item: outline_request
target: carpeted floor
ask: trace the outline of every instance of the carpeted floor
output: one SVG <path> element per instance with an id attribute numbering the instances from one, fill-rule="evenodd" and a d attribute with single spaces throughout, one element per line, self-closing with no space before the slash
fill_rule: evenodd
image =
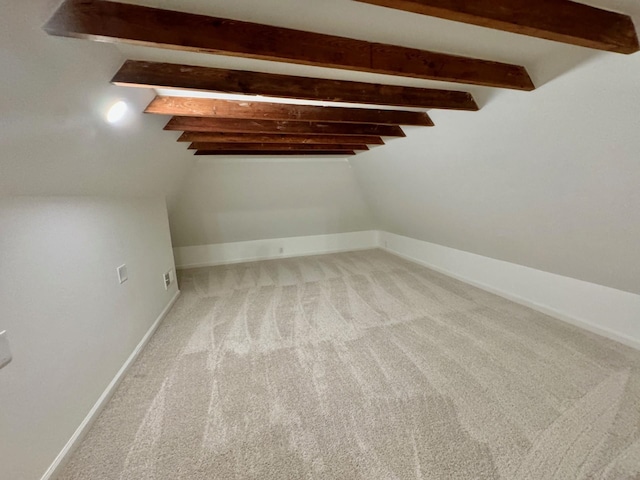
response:
<path id="1" fill-rule="evenodd" d="M 640 479 L 640 352 L 585 332 L 531 310 L 383 252 L 376 250 L 183 271 L 179 278 L 183 294 L 63 472 L 60 479 L 104 480 L 249 479 L 261 480 L 336 479 L 352 480 L 455 479 L 545 480 L 550 479 Z"/>

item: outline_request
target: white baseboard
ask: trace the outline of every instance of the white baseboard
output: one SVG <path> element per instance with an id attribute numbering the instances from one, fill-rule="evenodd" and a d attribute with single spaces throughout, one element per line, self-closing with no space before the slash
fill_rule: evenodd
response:
<path id="1" fill-rule="evenodd" d="M 432 269 L 579 327 L 640 350 L 640 295 L 635 294 L 482 256 L 386 232 L 379 232 L 380 246 L 389 252 Z"/>
<path id="2" fill-rule="evenodd" d="M 112 396 L 123 379 L 128 370 L 135 361 L 170 310 L 180 295 L 180 291 L 177 292 L 158 317 L 112 380 L 64 447 L 42 477 L 41 480 L 54 480 L 63 468 L 73 452 L 78 446 Z"/>
<path id="3" fill-rule="evenodd" d="M 362 231 L 356 232 L 261 240 L 174 248 L 174 253 L 176 268 L 180 269 L 204 267 L 271 259 L 294 257 L 377 248 L 379 244 L 378 239 L 378 231 Z"/>

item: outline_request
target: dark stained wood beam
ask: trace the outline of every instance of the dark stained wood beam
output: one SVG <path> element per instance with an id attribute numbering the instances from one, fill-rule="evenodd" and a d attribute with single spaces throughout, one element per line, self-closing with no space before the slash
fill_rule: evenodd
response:
<path id="1" fill-rule="evenodd" d="M 356 136 L 342 135 L 338 136 L 324 135 L 306 135 L 260 134 L 226 133 L 185 132 L 179 137 L 178 142 L 198 142 L 221 143 L 265 143 L 288 144 L 353 144 L 380 145 L 386 144 L 380 137 L 370 136 Z"/>
<path id="2" fill-rule="evenodd" d="M 433 126 L 434 124 L 430 117 L 424 112 L 353 108 L 329 107 L 258 102 L 234 101 L 206 98 L 195 98 L 158 96 L 146 108 L 145 113 L 166 115 L 259 120 L 306 121 L 349 123 L 360 123 L 421 126 Z"/>
<path id="3" fill-rule="evenodd" d="M 374 136 L 405 137 L 404 131 L 398 126 L 366 124 L 345 124 L 310 122 L 295 122 L 264 120 L 250 120 L 222 119 L 202 117 L 173 117 L 165 127 L 164 130 L 192 131 L 222 133 L 290 134 L 305 135 L 365 135 Z"/>
<path id="4" fill-rule="evenodd" d="M 337 144 L 275 144 L 265 143 L 261 144 L 241 143 L 214 143 L 196 142 L 189 145 L 189 150 L 207 150 L 211 151 L 220 150 L 254 150 L 258 151 L 267 150 L 289 151 L 314 150 L 344 150 L 365 151 L 370 149 L 365 145 Z"/>
<path id="5" fill-rule="evenodd" d="M 470 1 L 450 0 L 356 0 L 360 2 L 382 6 L 510 32 L 596 49 L 628 54 L 637 52 L 640 48 L 637 34 L 632 20 L 629 16 L 566 0 L 474 0 Z"/>
<path id="6" fill-rule="evenodd" d="M 391 45 L 239 21 L 101 0 L 66 0 L 43 28 L 50 34 L 113 43 L 123 43 L 201 53 L 217 54 L 340 69 L 523 90 L 531 90 L 535 88 L 524 67 L 502 63 Z"/>
<path id="7" fill-rule="evenodd" d="M 341 150 L 309 150 L 289 151 L 267 150 L 260 151 L 244 150 L 216 150 L 214 151 L 206 150 L 195 151 L 195 155 L 200 156 L 311 156 L 309 155 L 317 156 L 351 156 L 355 155 L 355 151 Z"/>
<path id="8" fill-rule="evenodd" d="M 295 99 L 408 107 L 477 111 L 478 107 L 471 94 L 466 92 L 374 84 L 358 82 L 322 79 L 264 73 L 210 68 L 175 64 L 127 60 L 112 80 L 115 85 L 148 88 L 168 88 L 229 93 Z"/>

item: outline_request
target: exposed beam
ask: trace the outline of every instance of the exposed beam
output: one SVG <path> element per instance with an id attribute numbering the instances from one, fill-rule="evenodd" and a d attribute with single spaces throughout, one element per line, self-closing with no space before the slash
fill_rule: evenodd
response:
<path id="1" fill-rule="evenodd" d="M 291 144 L 355 144 L 378 145 L 384 145 L 385 143 L 380 137 L 372 136 L 354 136 L 342 135 L 338 136 L 322 135 L 312 135 L 306 136 L 302 135 L 262 134 L 222 133 L 185 132 L 179 137 L 178 142 L 199 142 L 222 143 L 268 143 Z"/>
<path id="2" fill-rule="evenodd" d="M 295 151 L 277 151 L 279 150 L 270 151 L 266 150 L 262 151 L 240 150 L 221 150 L 213 151 L 201 150 L 195 152 L 195 155 L 200 156 L 278 156 L 316 156 L 320 155 L 325 156 L 333 156 L 337 155 L 342 156 L 351 156 L 355 155 L 355 151 L 339 150 L 328 150 L 324 151 L 320 150 L 314 151 L 305 150 Z"/>
<path id="3" fill-rule="evenodd" d="M 566 0 L 476 0 L 470 1 L 448 0 L 357 0 L 357 1 L 481 26 L 590 48 L 628 54 L 636 52 L 640 49 L 637 34 L 632 20 L 629 16 Z"/>
<path id="4" fill-rule="evenodd" d="M 127 60 L 112 80 L 117 86 L 168 88 L 217 92 L 308 100 L 394 106 L 475 111 L 479 108 L 471 94 L 466 92 L 385 85 L 346 81 L 311 78 L 274 74 L 232 70 L 163 63 Z"/>
<path id="5" fill-rule="evenodd" d="M 258 151 L 267 150 L 277 151 L 328 150 L 344 150 L 365 151 L 370 149 L 365 145 L 339 144 L 272 144 L 268 143 L 264 144 L 238 143 L 214 143 L 196 142 L 189 145 L 189 150 L 207 150 L 211 151 L 220 150 L 254 150 Z"/>
<path id="6" fill-rule="evenodd" d="M 358 123 L 427 126 L 433 126 L 433 120 L 424 112 L 353 108 L 329 107 L 258 102 L 234 101 L 206 98 L 195 98 L 158 96 L 146 108 L 145 113 L 166 115 L 261 120 L 337 122 L 342 123 Z"/>
<path id="7" fill-rule="evenodd" d="M 296 134 L 309 135 L 363 135 L 397 137 L 405 137 L 404 131 L 398 126 L 365 124 L 345 124 L 310 122 L 294 122 L 263 120 L 251 120 L 221 119 L 201 117 L 173 117 L 165 127 L 165 130 L 194 131 L 220 133 Z"/>
<path id="8" fill-rule="evenodd" d="M 44 27 L 49 34 L 114 43 L 123 43 L 193 52 L 242 57 L 409 77 L 532 91 L 535 87 L 524 67 L 496 62 L 346 38 L 239 21 L 101 0 L 66 0 Z"/>

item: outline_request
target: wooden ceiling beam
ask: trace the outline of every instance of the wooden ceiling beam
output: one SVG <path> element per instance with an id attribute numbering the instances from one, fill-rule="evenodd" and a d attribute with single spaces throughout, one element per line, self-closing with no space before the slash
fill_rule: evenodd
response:
<path id="1" fill-rule="evenodd" d="M 193 131 L 219 133 L 244 133 L 267 134 L 322 135 L 361 135 L 374 136 L 405 137 L 404 131 L 398 126 L 367 124 L 346 124 L 311 122 L 297 122 L 262 120 L 250 120 L 222 119 L 202 117 L 173 117 L 165 127 L 164 130 Z"/>
<path id="2" fill-rule="evenodd" d="M 448 0 L 356 0 L 361 2 L 490 28 L 596 49 L 627 54 L 636 53 L 640 48 L 637 34 L 632 20 L 629 16 L 566 0 L 476 0 L 470 1 Z"/>
<path id="3" fill-rule="evenodd" d="M 289 151 L 314 150 L 343 150 L 366 151 L 370 149 L 365 145 L 339 144 L 296 144 L 246 143 L 217 143 L 195 142 L 188 147 L 189 150 L 207 150 L 211 151 L 220 150 L 254 150 L 258 151 L 267 150 Z"/>
<path id="4" fill-rule="evenodd" d="M 289 151 L 267 150 L 260 151 L 244 150 L 217 150 L 213 151 L 209 150 L 200 150 L 195 152 L 195 155 L 200 156 L 352 156 L 356 154 L 355 151 L 343 150 L 319 150 L 313 151 L 305 150 Z"/>
<path id="5" fill-rule="evenodd" d="M 534 90 L 534 85 L 524 67 L 502 63 L 385 44 L 239 21 L 101 0 L 66 0 L 43 27 L 49 34 L 114 43 L 123 43 L 192 52 L 241 57 L 408 77 L 522 90 Z"/>
<path id="6" fill-rule="evenodd" d="M 456 91 L 385 85 L 274 74 L 163 63 L 127 60 L 111 81 L 116 85 L 121 86 L 152 88 L 172 88 L 190 90 L 216 92 L 307 100 L 392 106 L 477 111 L 478 107 L 471 93 Z"/>
<path id="7" fill-rule="evenodd" d="M 165 115 L 258 120 L 303 121 L 380 124 L 425 126 L 434 126 L 433 122 L 427 113 L 422 112 L 372 109 L 331 107 L 258 102 L 234 101 L 206 98 L 197 98 L 158 96 L 146 108 L 145 113 Z"/>
<path id="8" fill-rule="evenodd" d="M 355 144 L 378 145 L 383 145 L 386 143 L 380 137 L 372 136 L 356 136 L 342 135 L 338 136 L 322 135 L 311 135 L 307 136 L 303 135 L 265 134 L 221 133 L 191 132 L 185 132 L 178 138 L 178 142 L 198 142 L 221 143 L 265 143 L 288 144 Z"/>

